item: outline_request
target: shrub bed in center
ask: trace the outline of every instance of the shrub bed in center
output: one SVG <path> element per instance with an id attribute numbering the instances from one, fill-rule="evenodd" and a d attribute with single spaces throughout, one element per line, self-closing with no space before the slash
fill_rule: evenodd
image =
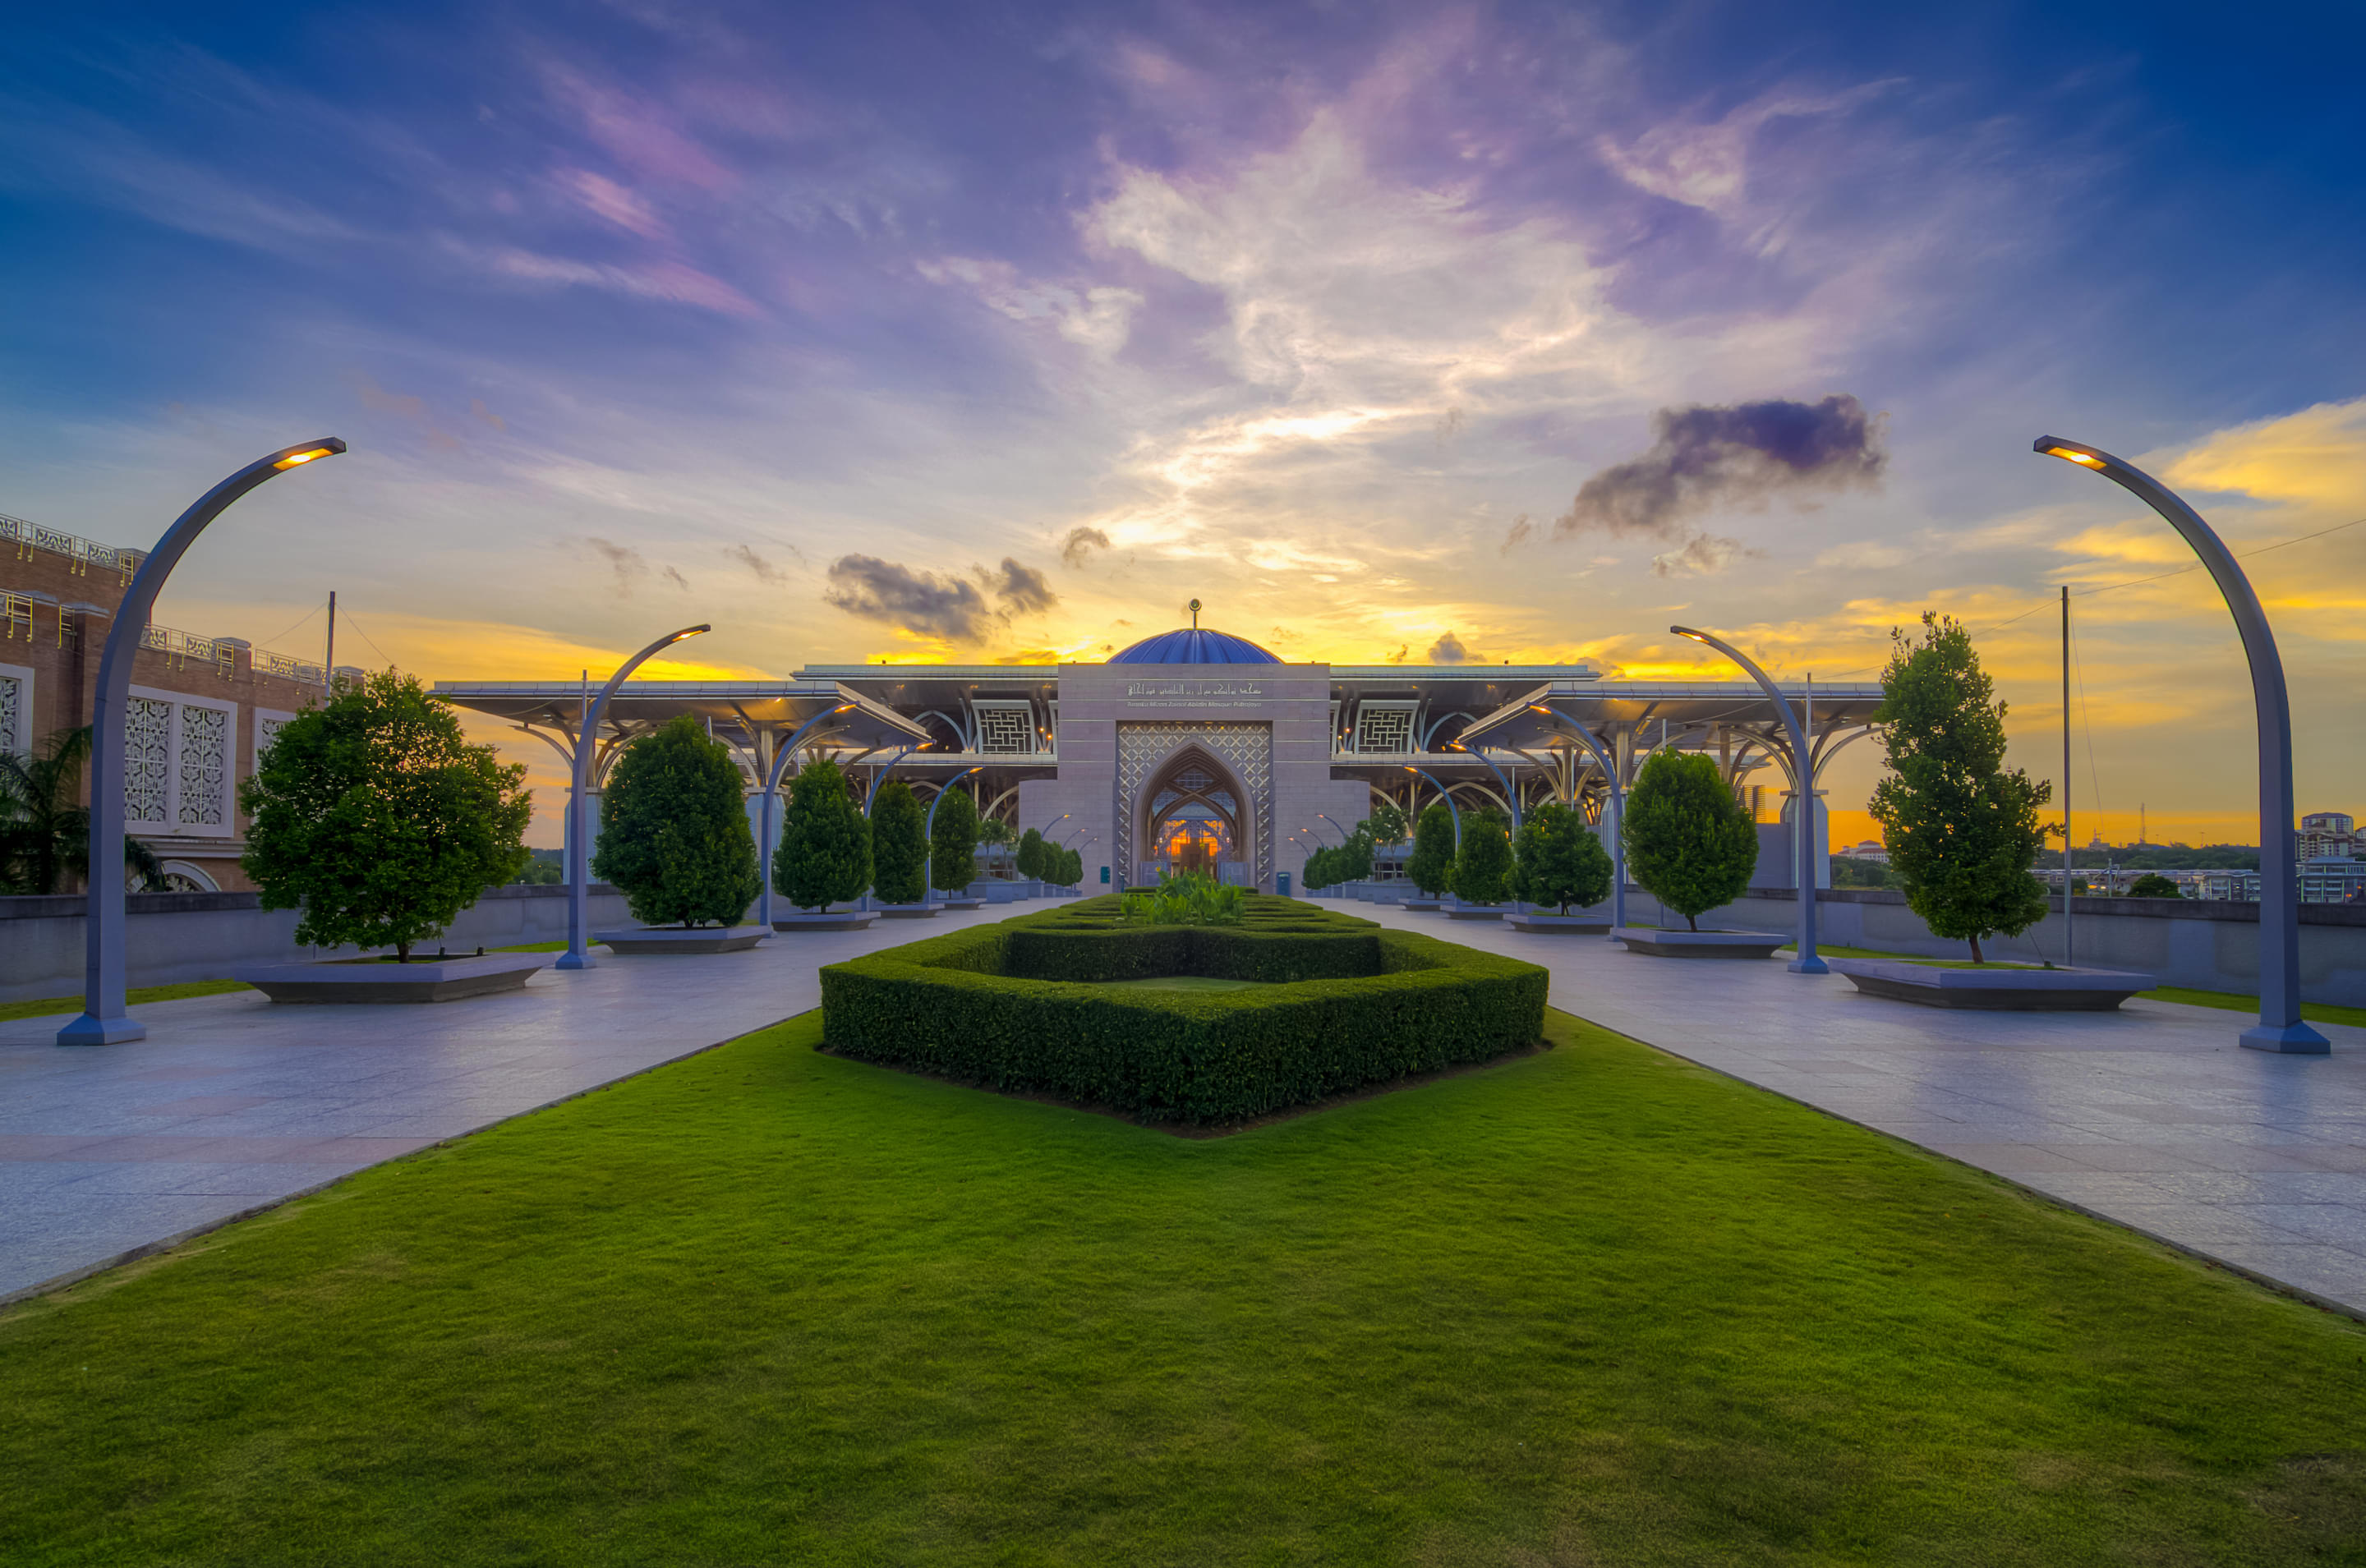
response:
<path id="1" fill-rule="evenodd" d="M 1542 967 L 1273 897 L 1254 897 L 1237 926 L 1147 926 L 1128 923 L 1112 896 L 890 949 L 821 969 L 825 1046 L 850 1057 L 1020 1093 L 1108 1108 L 1144 1121 L 1204 1125 L 1237 1122 L 1382 1082 L 1493 1058 L 1539 1039 L 1549 976 Z M 1099 982 L 1182 976 L 1254 981 L 1259 985 L 1230 991 L 1107 987 Z"/>

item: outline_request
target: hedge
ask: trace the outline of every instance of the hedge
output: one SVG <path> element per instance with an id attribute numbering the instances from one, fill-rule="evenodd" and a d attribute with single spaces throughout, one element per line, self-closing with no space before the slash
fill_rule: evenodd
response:
<path id="1" fill-rule="evenodd" d="M 1126 927 L 1091 907 L 1114 901 L 1096 898 L 1076 907 L 928 939 L 821 969 L 825 1045 L 845 1056 L 991 1088 L 1112 1109 L 1147 1122 L 1233 1123 L 1378 1083 L 1494 1057 L 1538 1039 L 1549 976 L 1542 967 L 1420 935 L 1263 898 L 1239 927 Z M 1255 989 L 1226 992 L 1107 990 L 1091 982 L 1181 974 L 1276 981 Z"/>

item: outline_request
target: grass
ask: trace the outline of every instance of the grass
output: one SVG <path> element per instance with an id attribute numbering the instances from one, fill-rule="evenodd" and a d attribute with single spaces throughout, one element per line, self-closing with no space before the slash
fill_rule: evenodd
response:
<path id="1" fill-rule="evenodd" d="M 127 1005 L 168 1001 L 252 989 L 244 983 L 228 979 L 213 979 L 132 988 L 127 992 Z M 0 1022 L 60 1013 L 80 1013 L 84 998 L 75 996 L 0 1002 Z M 487 953 L 546 953 L 565 951 L 567 942 L 558 942 L 491 948 Z"/>
<path id="2" fill-rule="evenodd" d="M 2257 1012 L 2259 1004 L 2257 995 L 2162 986 L 2135 995 L 2155 1000 L 2241 1012 Z M 2303 1002 L 2301 1015 L 2308 1021 L 2366 1028 L 2366 1008 L 2321 1003 Z M 1894 960 L 1927 964 L 1941 963 L 1914 954 L 1820 943 L 1817 950 L 1821 956 Z M 1955 966 L 1970 967 L 1968 960 L 1950 961 Z M 1779 952 L 1795 953 L 1796 947 L 1787 945 Z"/>
<path id="3" fill-rule="evenodd" d="M 817 1055 L 814 1015 L 357 1178 L 181 1249 L 0 1314 L 0 1560 L 11 1563 L 2270 1563 L 2366 1562 L 2366 1332 L 1960 1168 L 1554 1013 L 1552 1051 L 1217 1141 L 1198 1142 Z"/>

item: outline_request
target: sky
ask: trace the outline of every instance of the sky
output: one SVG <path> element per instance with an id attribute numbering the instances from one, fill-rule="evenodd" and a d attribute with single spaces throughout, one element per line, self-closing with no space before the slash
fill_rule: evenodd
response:
<path id="1" fill-rule="evenodd" d="M 1101 5 L 479 4 L 83 7 L 0 24 L 0 510 L 113 544 L 143 546 L 220 476 L 283 444 L 337 434 L 353 450 L 267 484 L 215 524 L 164 591 L 159 623 L 317 656 L 326 592 L 339 591 L 339 658 L 445 679 L 573 678 L 685 623 L 714 622 L 660 676 L 779 677 L 812 661 L 1090 660 L 1183 620 L 1182 603 L 1291 660 L 1591 663 L 1607 677 L 1733 676 L 1669 624 L 1715 628 L 1786 678 L 1877 679 L 1893 630 L 1932 609 L 1966 621 L 2006 701 L 2017 763 L 2061 774 L 2059 586 L 2074 590 L 2073 771 L 2079 836 L 2256 841 L 2250 689 L 2230 618 L 2169 526 L 2102 479 L 2029 449 L 2047 433 L 2100 445 L 2179 486 L 2246 560 L 2280 638 L 2296 709 L 2299 808 L 2366 812 L 2366 100 L 2349 77 L 2366 31 L 2355 6 L 2269 6 L 2235 29 L 2217 8 L 2168 5 Z M 1861 745 L 1830 778 L 1837 839 L 1860 837 L 1879 755 Z M 556 773 L 512 734 L 545 799 L 535 840 L 555 841 Z"/>

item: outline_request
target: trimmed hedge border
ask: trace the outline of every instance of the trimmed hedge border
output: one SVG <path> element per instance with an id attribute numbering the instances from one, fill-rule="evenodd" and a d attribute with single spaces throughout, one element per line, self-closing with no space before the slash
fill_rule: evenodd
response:
<path id="1" fill-rule="evenodd" d="M 1226 1125 L 1395 1079 L 1495 1058 L 1539 1039 L 1549 976 L 1541 966 L 1261 895 L 1239 926 L 1125 926 L 1113 896 L 900 946 L 820 969 L 826 1047 L 849 1057 L 1008 1091 L 1111 1109 L 1146 1122 Z M 1093 982 L 1188 974 L 1268 982 L 1260 989 L 1228 992 L 1106 991 Z"/>

